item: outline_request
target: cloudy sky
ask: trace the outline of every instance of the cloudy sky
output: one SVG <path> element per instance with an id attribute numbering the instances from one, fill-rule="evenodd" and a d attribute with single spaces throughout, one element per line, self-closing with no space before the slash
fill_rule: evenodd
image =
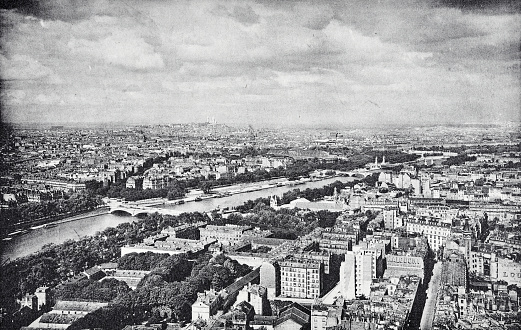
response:
<path id="1" fill-rule="evenodd" d="M 339 125 L 451 123 L 520 121 L 520 59 L 521 7 L 516 0 L 386 0 L 302 1 L 280 0 L 262 1 L 76 0 L 23 0 L 8 2 L 2 10 L 2 28 L 0 60 L 2 120 L 12 122 L 45 122 L 49 123 L 92 122 L 167 123 L 203 121 L 212 116 L 220 123 L 267 125 L 319 123 Z"/>

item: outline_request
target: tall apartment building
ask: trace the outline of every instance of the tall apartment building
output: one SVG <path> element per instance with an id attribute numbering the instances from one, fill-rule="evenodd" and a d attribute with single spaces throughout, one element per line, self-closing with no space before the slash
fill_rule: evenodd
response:
<path id="1" fill-rule="evenodd" d="M 383 210 L 383 214 L 384 228 L 387 230 L 392 230 L 403 226 L 403 220 L 402 218 L 398 216 L 398 209 L 396 208 L 387 208 Z"/>
<path id="2" fill-rule="evenodd" d="M 281 274 L 281 296 L 285 297 L 304 298 L 317 298 L 321 296 L 323 287 L 322 283 L 323 279 L 323 264 L 320 260 L 299 259 L 292 257 L 291 257 L 279 262 Z"/>
<path id="3" fill-rule="evenodd" d="M 449 237 L 451 233 L 451 225 L 438 221 L 434 221 L 414 219 L 408 219 L 406 225 L 407 233 L 418 233 L 424 235 L 427 239 L 430 246 L 432 250 L 437 251 L 441 246 L 445 245 L 447 237 Z"/>
<path id="4" fill-rule="evenodd" d="M 294 257 L 300 260 L 314 260 L 319 261 L 323 263 L 324 271 L 325 274 L 329 274 L 332 255 L 331 253 L 326 251 L 317 252 L 311 251 L 307 251 L 309 252 L 295 254 Z"/>
<path id="5" fill-rule="evenodd" d="M 348 251 L 345 255 L 345 261 L 341 263 L 340 272 L 340 283 L 341 293 L 344 299 L 350 300 L 362 296 L 369 297 L 371 290 L 371 286 L 373 275 L 376 271 L 373 260 L 375 257 L 371 254 L 366 254 L 361 251 L 353 252 L 355 251 Z"/>
<path id="6" fill-rule="evenodd" d="M 260 268 L 260 285 L 267 289 L 267 296 L 270 300 L 275 298 L 275 297 L 280 295 L 281 274 L 280 270 L 280 266 L 278 262 L 264 261 Z"/>

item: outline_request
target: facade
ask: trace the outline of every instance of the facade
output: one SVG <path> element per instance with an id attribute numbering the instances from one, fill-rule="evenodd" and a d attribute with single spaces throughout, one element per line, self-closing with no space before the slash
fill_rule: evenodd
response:
<path id="1" fill-rule="evenodd" d="M 274 299 L 275 297 L 280 295 L 281 287 L 281 276 L 280 265 L 276 262 L 271 262 L 267 261 L 262 263 L 260 267 L 260 285 L 267 289 L 267 293 L 268 299 Z"/>
<path id="2" fill-rule="evenodd" d="M 294 255 L 297 259 L 304 260 L 315 260 L 323 263 L 324 269 L 324 273 L 329 275 L 330 271 L 330 267 L 332 255 L 331 253 L 326 251 L 318 252 L 311 251 L 309 252 L 296 254 Z"/>
<path id="3" fill-rule="evenodd" d="M 162 189 L 166 188 L 171 178 L 167 175 L 161 175 L 157 174 L 159 175 L 152 175 L 146 176 L 143 180 L 143 189 L 151 189 L 153 190 L 158 189 Z"/>
<path id="4" fill-rule="evenodd" d="M 402 218 L 398 216 L 398 210 L 395 208 L 387 208 L 383 210 L 383 214 L 384 228 L 387 230 L 392 230 L 403 226 L 403 220 Z"/>
<path id="5" fill-rule="evenodd" d="M 393 276 L 402 275 L 415 275 L 421 278 L 425 277 L 424 276 L 424 258 L 420 256 L 410 255 L 405 253 L 401 254 L 390 254 L 386 255 L 387 267 L 386 274 L 392 274 Z"/>
<path id="6" fill-rule="evenodd" d="M 371 290 L 371 285 L 373 277 L 373 274 L 376 274 L 376 268 L 373 260 L 375 256 L 371 254 L 365 254 L 361 251 L 357 252 L 350 251 L 345 254 L 345 261 L 341 263 L 340 272 L 340 285 L 341 293 L 344 299 L 351 300 L 362 296 L 369 297 Z"/>
<path id="7" fill-rule="evenodd" d="M 228 224 L 224 226 L 209 225 L 204 228 L 200 228 L 200 240 L 216 240 L 220 243 L 224 245 L 234 245 L 242 241 L 244 233 L 252 229 L 252 227 L 248 226 L 232 225 Z"/>
<path id="8" fill-rule="evenodd" d="M 203 293 L 198 293 L 198 297 L 196 301 L 192 306 L 192 321 L 199 319 L 207 321 L 211 318 L 210 317 L 216 314 L 220 305 L 221 297 L 213 291 L 211 290 Z"/>
<path id="9" fill-rule="evenodd" d="M 267 296 L 267 290 L 265 287 L 255 284 L 251 285 L 251 284 L 239 291 L 237 298 L 236 303 L 240 303 L 244 301 L 249 303 L 253 308 L 256 315 L 265 315 L 268 303 Z"/>
<path id="10" fill-rule="evenodd" d="M 311 309 L 311 330 L 324 330 L 338 326 L 341 322 L 342 312 L 341 306 L 336 305 L 332 306 L 328 306 L 320 304 L 316 305 L 313 305 Z"/>
<path id="11" fill-rule="evenodd" d="M 408 219 L 406 225 L 407 233 L 418 233 L 424 235 L 427 239 L 430 246 L 432 250 L 437 251 L 441 246 L 445 245 L 447 238 L 451 233 L 451 225 L 437 221 L 433 221 L 413 219 Z"/>
<path id="12" fill-rule="evenodd" d="M 143 177 L 141 176 L 134 176 L 127 178 L 126 185 L 125 183 L 126 188 L 138 189 L 142 189 L 143 187 Z"/>
<path id="13" fill-rule="evenodd" d="M 280 262 L 281 276 L 281 296 L 285 297 L 304 298 L 317 298 L 322 295 L 323 283 L 323 266 L 322 262 L 315 260 L 297 259 L 291 257 Z"/>
<path id="14" fill-rule="evenodd" d="M 491 278 L 497 280 L 501 280 L 505 281 L 509 284 L 515 284 L 519 287 L 521 287 L 521 263 L 515 261 L 505 257 L 497 256 L 494 254 L 492 254 L 490 268 Z"/>
<path id="15" fill-rule="evenodd" d="M 198 225 L 202 225 L 200 224 L 184 224 L 173 227 L 170 226 L 162 230 L 160 234 L 165 234 L 171 237 L 177 238 L 188 239 L 198 240 L 200 237 Z"/>

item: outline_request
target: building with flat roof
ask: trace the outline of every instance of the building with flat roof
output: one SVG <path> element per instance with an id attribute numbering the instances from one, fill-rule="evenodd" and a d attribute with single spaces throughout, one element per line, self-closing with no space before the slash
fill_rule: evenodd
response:
<path id="1" fill-rule="evenodd" d="M 224 226 L 208 225 L 204 228 L 200 228 L 200 240 L 216 240 L 220 243 L 227 246 L 234 245 L 242 241 L 245 232 L 249 231 L 253 229 L 253 227 L 249 226 L 234 225 L 228 224 Z"/>
<path id="2" fill-rule="evenodd" d="M 322 295 L 323 283 L 322 284 L 324 271 L 322 262 L 318 260 L 303 259 L 290 256 L 279 262 L 280 265 L 281 297 L 308 298 L 317 298 Z"/>
<path id="3" fill-rule="evenodd" d="M 374 264 L 374 260 L 375 256 L 371 254 L 365 254 L 361 251 L 356 252 L 352 251 L 348 251 L 345 255 L 345 259 L 340 268 L 340 291 L 345 300 L 355 299 L 362 296 L 369 297 L 373 275 L 376 271 Z"/>
<path id="4" fill-rule="evenodd" d="M 423 220 L 419 219 L 409 218 L 406 222 L 406 229 L 407 233 L 418 233 L 423 235 L 427 238 L 430 248 L 435 251 L 438 251 L 440 247 L 445 245 L 447 239 L 450 235 L 452 231 L 450 224 L 445 223 L 435 220 Z"/>

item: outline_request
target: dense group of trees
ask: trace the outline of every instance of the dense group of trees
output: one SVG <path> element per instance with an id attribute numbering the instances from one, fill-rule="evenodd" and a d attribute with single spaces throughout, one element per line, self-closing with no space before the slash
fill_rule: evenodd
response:
<path id="1" fill-rule="evenodd" d="M 184 197 L 187 189 L 198 187 L 199 180 L 191 180 L 181 181 L 173 180 L 166 188 L 160 189 L 144 189 L 126 188 L 124 181 L 112 184 L 106 193 L 106 196 L 112 198 L 122 198 L 128 201 L 133 201 L 160 197 L 163 198 L 167 198 L 170 200 Z"/>
<path id="2" fill-rule="evenodd" d="M 142 280 L 136 290 L 118 295 L 109 306 L 96 311 L 73 323 L 69 329 L 101 328 L 120 329 L 127 325 L 140 323 L 154 319 L 166 318 L 172 321 L 188 321 L 191 317 L 191 306 L 197 298 L 197 293 L 212 288 L 218 291 L 250 272 L 251 268 L 221 255 L 212 258 L 210 254 L 202 254 L 194 263 L 190 263 L 184 256 L 174 256 L 166 258 L 163 262 L 169 260 L 169 265 L 165 267 L 166 273 L 178 273 L 177 277 L 166 276 L 154 270 Z M 149 265 L 154 262 L 144 262 Z"/>
<path id="3" fill-rule="evenodd" d="M 283 209 L 275 210 L 263 203 L 259 203 L 250 211 L 253 212 L 245 215 L 237 214 L 233 214 L 220 221 L 225 223 L 256 226 L 265 229 L 271 230 L 275 238 L 293 239 L 306 234 L 318 227 L 333 227 L 340 212 L 333 212 L 324 210 L 316 211 L 307 211 L 303 212 L 298 209 Z"/>
<path id="4" fill-rule="evenodd" d="M 126 283 L 115 279 L 110 278 L 102 281 L 91 280 L 89 279 L 84 279 L 68 284 L 57 286 L 54 292 L 55 298 L 59 300 L 80 300 L 100 302 L 110 302 L 120 295 L 130 292 L 131 290 Z"/>
<path id="5" fill-rule="evenodd" d="M 474 156 L 469 156 L 466 154 L 459 154 L 459 155 L 451 157 L 444 161 L 443 164 L 444 165 L 450 166 L 455 165 L 461 165 L 469 161 L 476 161 L 477 158 Z"/>
<path id="6" fill-rule="evenodd" d="M 118 269 L 129 270 L 138 270 L 149 271 L 156 267 L 159 263 L 166 259 L 170 257 L 168 254 L 160 254 L 154 253 L 149 251 L 145 253 L 130 253 L 123 256 L 119 258 L 118 265 Z"/>
<path id="7" fill-rule="evenodd" d="M 39 202 L 30 202 L 13 205 L 7 209 L 0 209 L 0 217 L 2 220 L 2 228 L 7 228 L 15 224 L 22 222 L 30 223 L 32 221 L 44 218 L 50 218 L 62 215 L 72 214 L 94 210 L 103 203 L 99 196 L 85 192 L 78 192 L 71 195 L 64 195 L 64 198 Z"/>
<path id="8" fill-rule="evenodd" d="M 139 219 L 135 222 L 119 224 L 116 228 L 110 227 L 92 236 L 84 237 L 76 241 L 70 240 L 57 245 L 51 244 L 44 246 L 39 252 L 7 263 L 0 268 L 2 281 L 4 285 L 0 286 L 0 307 L 12 311 L 15 307 L 14 298 L 20 299 L 25 293 L 33 293 L 39 286 L 55 286 L 71 276 L 95 265 L 105 262 L 117 261 L 120 254 L 120 247 L 127 244 L 135 244 L 152 235 L 158 234 L 162 229 L 184 223 L 191 223 L 210 220 L 206 215 L 199 213 L 187 213 L 176 216 L 153 214 L 144 219 Z"/>

